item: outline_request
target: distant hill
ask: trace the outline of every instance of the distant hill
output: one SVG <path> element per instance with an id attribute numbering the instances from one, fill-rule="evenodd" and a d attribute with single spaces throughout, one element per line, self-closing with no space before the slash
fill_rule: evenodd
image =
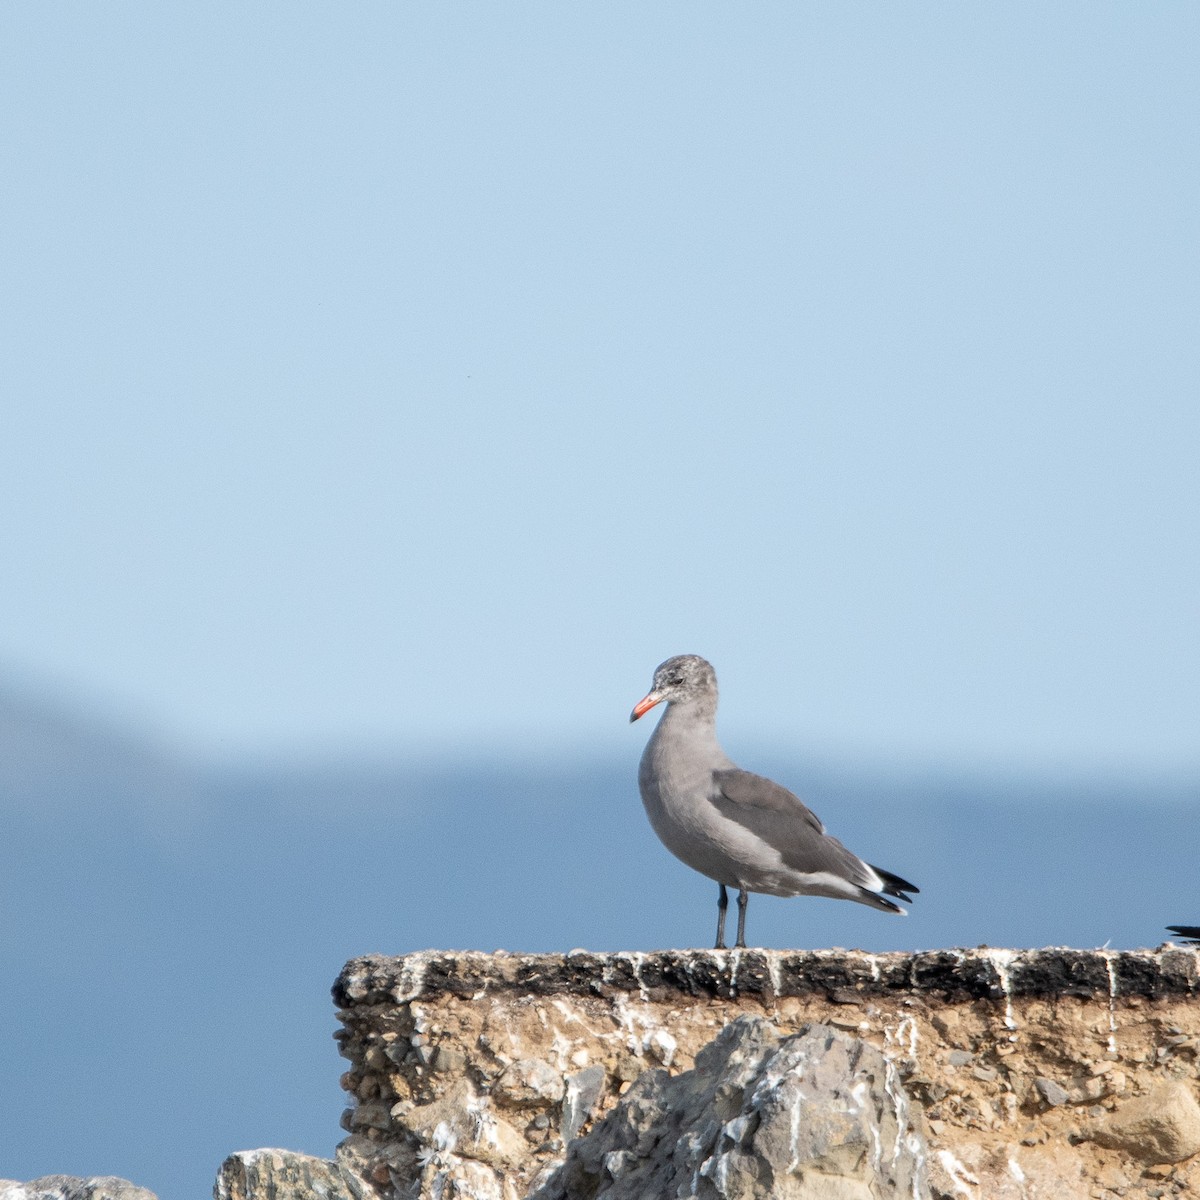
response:
<path id="1" fill-rule="evenodd" d="M 0 682 L 0 807 L 53 807 L 56 811 L 100 804 L 122 804 L 141 810 L 194 797 L 203 786 L 201 773 L 144 734 L 105 720 L 101 714 Z"/>

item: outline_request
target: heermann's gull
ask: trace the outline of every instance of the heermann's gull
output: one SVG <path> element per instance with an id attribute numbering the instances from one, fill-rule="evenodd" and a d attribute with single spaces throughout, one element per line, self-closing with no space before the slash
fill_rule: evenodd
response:
<path id="1" fill-rule="evenodd" d="M 1167 927 L 1168 930 L 1179 935 L 1185 939 L 1185 944 L 1200 944 L 1200 926 L 1176 925 Z"/>
<path id="2" fill-rule="evenodd" d="M 719 883 L 716 949 L 725 949 L 724 932 L 729 886 L 739 889 L 737 947 L 745 947 L 744 928 L 749 891 L 784 896 L 813 895 L 847 899 L 902 916 L 906 911 L 885 897 L 892 896 L 909 903 L 919 889 L 896 875 L 864 862 L 826 833 L 823 824 L 795 795 L 771 780 L 737 768 L 720 747 L 716 735 L 717 683 L 712 665 L 697 655 L 681 655 L 668 659 L 656 669 L 650 692 L 631 710 L 631 723 L 661 702 L 668 705 L 643 753 L 639 769 L 639 789 L 651 824 L 664 845 L 683 862 Z"/>

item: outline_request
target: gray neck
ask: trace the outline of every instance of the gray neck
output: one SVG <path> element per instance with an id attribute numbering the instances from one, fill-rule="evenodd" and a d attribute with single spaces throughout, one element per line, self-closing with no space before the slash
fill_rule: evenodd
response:
<path id="1" fill-rule="evenodd" d="M 657 733 L 661 740 L 677 743 L 685 743 L 694 749 L 704 748 L 724 760 L 725 756 L 719 745 L 716 732 L 716 697 L 702 697 L 693 700 L 670 703 L 661 719 Z"/>

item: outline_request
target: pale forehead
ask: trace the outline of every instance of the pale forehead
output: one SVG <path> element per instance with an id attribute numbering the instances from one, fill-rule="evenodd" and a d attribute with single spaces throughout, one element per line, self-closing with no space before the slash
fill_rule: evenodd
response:
<path id="1" fill-rule="evenodd" d="M 656 669 L 655 674 L 679 672 L 690 675 L 699 674 L 714 674 L 712 666 L 705 659 L 697 655 L 689 654 L 675 656 L 666 660 Z"/>

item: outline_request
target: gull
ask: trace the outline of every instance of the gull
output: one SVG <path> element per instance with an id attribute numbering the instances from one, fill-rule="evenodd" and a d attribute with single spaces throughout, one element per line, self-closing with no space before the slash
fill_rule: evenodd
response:
<path id="1" fill-rule="evenodd" d="M 719 883 L 716 949 L 723 949 L 729 887 L 738 889 L 737 948 L 745 947 L 745 916 L 750 891 L 781 896 L 812 895 L 851 900 L 893 914 L 907 915 L 889 896 L 910 903 L 918 888 L 897 875 L 863 861 L 825 831 L 823 823 L 790 791 L 769 779 L 738 768 L 721 749 L 716 736 L 717 682 L 712 664 L 696 654 L 669 658 L 655 670 L 650 692 L 631 710 L 631 723 L 660 703 L 667 706 L 645 749 L 639 767 L 639 789 L 649 820 L 660 840 L 682 862 Z"/>

